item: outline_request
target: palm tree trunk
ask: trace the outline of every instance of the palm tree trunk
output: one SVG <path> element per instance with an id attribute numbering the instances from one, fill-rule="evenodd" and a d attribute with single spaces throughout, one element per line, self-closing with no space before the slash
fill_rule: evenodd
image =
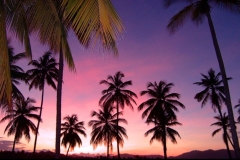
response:
<path id="1" fill-rule="evenodd" d="M 119 132 L 118 127 L 119 113 L 118 115 L 119 110 L 118 97 L 117 100 L 117 147 L 118 159 L 120 159 L 119 145 Z"/>
<path id="2" fill-rule="evenodd" d="M 107 145 L 107 158 L 109 158 L 109 140 L 110 142 L 109 138 L 110 140 L 109 136 L 110 137 L 108 132 Z"/>
<path id="3" fill-rule="evenodd" d="M 220 115 L 220 118 L 223 119 L 223 118 L 220 106 L 218 104 L 217 108 Z"/>
<path id="4" fill-rule="evenodd" d="M 14 142 L 13 142 L 13 148 L 12 148 L 12 152 L 14 152 L 15 149 L 15 143 L 16 143 L 16 133 L 14 138 Z M 17 133 L 17 132 L 16 132 Z"/>
<path id="5" fill-rule="evenodd" d="M 164 155 L 164 159 L 167 159 L 167 151 L 166 138 L 166 129 L 164 124 L 164 129 L 163 134 L 164 132 L 163 143 Z"/>
<path id="6" fill-rule="evenodd" d="M 217 39 L 215 31 L 211 17 L 210 13 L 208 11 L 206 14 L 211 33 L 214 46 L 215 50 L 219 65 L 223 81 L 224 86 L 224 90 L 226 98 L 226 104 L 228 112 L 232 136 L 234 145 L 234 149 L 236 156 L 237 159 L 240 159 L 240 152 L 238 138 L 236 130 L 235 122 L 233 113 L 231 101 L 229 88 L 227 80 L 227 78 L 226 74 L 223 60 L 221 54 Z"/>
<path id="7" fill-rule="evenodd" d="M 224 140 L 227 150 L 227 154 L 228 152 L 229 159 L 232 159 L 231 153 L 229 148 L 227 136 L 225 130 L 224 132 L 224 136 L 223 134 L 224 138 Z"/>
<path id="8" fill-rule="evenodd" d="M 69 151 L 70 147 L 70 143 L 67 151 L 66 156 L 68 156 Z"/>
<path id="9" fill-rule="evenodd" d="M 234 147 L 233 143 L 230 138 L 227 132 L 227 137 L 232 146 L 233 150 L 234 148 Z"/>
<path id="10" fill-rule="evenodd" d="M 63 62 L 63 58 L 62 43 L 60 47 L 59 60 L 59 72 L 58 76 L 57 93 L 57 103 L 56 114 L 57 112 L 56 119 L 56 138 L 55 142 L 56 140 L 55 147 L 55 158 L 58 159 L 60 158 L 60 143 L 61 121 L 61 105 L 62 89 L 63 73 L 63 66 L 64 66 Z"/>
<path id="11" fill-rule="evenodd" d="M 227 132 L 227 128 L 224 124 L 223 126 L 224 138 L 224 140 L 227 150 L 229 158 L 230 159 L 232 159 L 231 153 L 229 147 L 227 135 L 228 135 Z"/>
<path id="12" fill-rule="evenodd" d="M 39 119 L 37 124 L 36 133 L 34 144 L 33 156 L 34 154 L 35 156 L 36 148 L 37 139 L 39 128 L 40 122 L 42 114 L 43 101 L 44 95 L 44 82 L 43 84 L 42 95 L 41 100 L 41 104 L 40 108 Z"/>

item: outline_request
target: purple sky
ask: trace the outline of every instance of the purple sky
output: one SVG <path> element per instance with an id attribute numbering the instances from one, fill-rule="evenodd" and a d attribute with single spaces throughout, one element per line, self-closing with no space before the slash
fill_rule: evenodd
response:
<path id="1" fill-rule="evenodd" d="M 218 114 L 214 113 L 209 103 L 201 109 L 201 104 L 194 99 L 194 95 L 204 89 L 194 84 L 202 78 L 200 73 L 207 74 L 208 70 L 212 67 L 216 72 L 220 72 L 208 25 L 206 19 L 198 27 L 189 20 L 173 35 L 169 34 L 166 27 L 171 17 L 181 9 L 185 4 L 177 4 L 167 9 L 163 8 L 162 1 L 158 0 L 112 0 L 113 4 L 124 23 L 125 29 L 122 39 L 118 41 L 119 57 L 113 57 L 112 54 L 103 52 L 99 46 L 86 50 L 81 47 L 71 32 L 69 35 L 69 40 L 77 71 L 76 73 L 70 72 L 65 63 L 62 102 L 62 117 L 73 114 L 77 114 L 80 121 L 84 121 L 85 123 L 87 138 L 80 136 L 84 144 L 79 148 L 75 148 L 75 153 L 106 153 L 106 146 L 99 146 L 94 150 L 90 143 L 90 138 L 91 128 L 86 125 L 92 119 L 90 115 L 92 110 L 99 110 L 98 102 L 101 96 L 101 91 L 107 87 L 99 84 L 100 80 L 106 79 L 108 75 L 114 75 L 118 70 L 125 74 L 123 81 L 132 80 L 133 85 L 128 88 L 138 95 L 137 104 L 132 112 L 126 105 L 123 117 L 129 121 L 127 125 L 123 124 L 127 131 L 128 139 L 125 139 L 124 147 L 119 149 L 121 153 L 144 154 L 163 154 L 162 143 L 155 141 L 150 146 L 149 142 L 151 135 L 144 137 L 144 133 L 151 127 L 144 123 L 141 117 L 142 112 L 138 112 L 137 107 L 149 97 L 139 95 L 140 91 L 145 90 L 148 82 L 164 80 L 175 85 L 171 91 L 176 92 L 181 94 L 180 100 L 187 108 L 184 110 L 180 108 L 177 114 L 179 122 L 184 125 L 173 127 L 179 132 L 181 139 L 177 138 L 177 145 L 167 140 L 168 156 L 174 156 L 192 150 L 225 149 L 225 146 L 222 140 L 222 133 L 216 134 L 213 138 L 211 135 L 213 131 L 218 128 L 210 125 L 216 121 L 212 118 Z M 240 86 L 240 74 L 239 70 L 240 66 L 239 59 L 240 61 L 240 25 L 239 16 L 223 11 L 214 8 L 211 13 L 222 55 L 224 60 L 227 76 L 233 78 L 229 83 L 232 105 L 235 106 L 240 98 L 239 92 Z M 43 122 L 40 126 L 37 150 L 45 149 L 54 150 L 55 142 L 56 104 L 56 93 L 51 87 L 46 87 L 46 91 L 44 99 L 44 106 L 42 118 Z M 34 98 L 37 101 L 36 106 L 40 106 L 41 92 L 37 90 L 33 90 L 29 91 L 27 86 L 23 84 L 19 87 L 26 97 Z M 33 48 L 33 59 L 38 59 L 48 48 L 40 45 L 32 38 Z M 11 44 L 15 49 L 15 53 L 24 52 L 23 47 L 12 38 Z M 24 146 L 26 150 L 33 150 L 34 136 L 28 144 L 23 138 L 20 142 L 25 144 Z M 0 124 L 2 130 L 0 133 L 1 140 L 13 140 L 13 136 L 8 137 L 3 133 L 6 123 Z M 26 71 L 28 61 L 24 60 L 19 63 Z M 236 120 L 238 116 L 237 109 L 233 108 Z M 116 146 L 114 144 L 113 153 L 116 153 Z M 66 151 L 63 147 L 61 152 L 65 153 Z M 223 106 L 223 112 L 228 110 Z M 4 145 L 0 144 L 0 148 Z"/>

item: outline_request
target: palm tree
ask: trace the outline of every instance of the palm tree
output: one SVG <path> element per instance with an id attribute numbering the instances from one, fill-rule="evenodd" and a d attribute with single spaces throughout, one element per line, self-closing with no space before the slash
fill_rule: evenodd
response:
<path id="1" fill-rule="evenodd" d="M 156 116 L 155 115 L 155 114 L 162 111 L 162 110 L 166 111 L 168 115 L 170 115 L 173 119 L 177 119 L 176 118 L 175 110 L 177 112 L 179 111 L 177 107 L 178 106 L 179 106 L 184 109 L 185 109 L 185 106 L 179 101 L 174 98 L 180 99 L 180 94 L 178 93 L 172 93 L 170 92 L 171 88 L 175 85 L 172 83 L 167 83 L 164 81 L 159 81 L 159 83 L 158 83 L 155 81 L 154 83 L 150 82 L 149 82 L 147 86 L 147 90 L 141 91 L 140 94 L 141 96 L 146 95 L 148 95 L 150 98 L 138 106 L 138 111 L 140 111 L 144 108 L 146 108 L 144 112 L 142 114 L 142 119 L 144 119 L 147 115 L 147 119 L 151 119 Z"/>
<path id="2" fill-rule="evenodd" d="M 216 126 L 221 127 L 217 129 L 212 133 L 212 137 L 213 136 L 217 133 L 221 131 L 222 129 L 225 130 L 225 128 L 230 128 L 229 121 L 229 119 L 227 115 L 226 114 L 225 112 L 221 117 L 221 115 L 213 117 L 218 121 L 210 125 L 212 126 Z M 225 132 L 224 130 L 223 135 L 223 140 L 226 146 L 228 154 L 230 159 L 232 159 L 232 158 L 229 147 L 228 142 L 229 141 L 232 145 L 233 148 L 233 145 L 229 136 L 228 132 Z"/>
<path id="3" fill-rule="evenodd" d="M 200 82 L 198 82 L 192 83 L 203 87 L 205 88 L 200 92 L 195 95 L 194 100 L 195 98 L 198 102 L 202 102 L 201 107 L 205 106 L 210 99 L 212 106 L 214 112 L 216 112 L 216 108 L 217 109 L 221 117 L 222 115 L 221 108 L 222 104 L 226 101 L 226 98 L 224 92 L 224 86 L 222 85 L 223 81 L 219 78 L 221 78 L 221 74 L 220 72 L 216 74 L 215 75 L 215 71 L 211 68 L 210 68 L 207 75 L 201 73 L 202 77 L 203 77 Z M 228 80 L 232 79 L 233 78 L 228 78 Z"/>
<path id="4" fill-rule="evenodd" d="M 170 125 L 177 125 L 175 124 L 181 125 L 179 124 L 181 123 L 177 122 L 177 117 L 175 113 L 179 111 L 177 107 L 178 106 L 179 106 L 185 110 L 185 106 L 180 102 L 181 101 L 175 100 L 180 98 L 180 94 L 178 93 L 172 93 L 170 92 L 171 88 L 175 85 L 172 83 L 167 83 L 164 81 L 159 81 L 159 84 L 155 81 L 154 83 L 150 82 L 149 82 L 147 86 L 147 90 L 141 91 L 140 94 L 142 96 L 147 94 L 150 98 L 138 106 L 138 111 L 140 111 L 144 109 L 142 108 L 146 108 L 142 114 L 142 119 L 143 119 L 147 116 L 146 124 L 147 123 L 154 123 L 155 125 L 156 126 L 144 134 L 147 135 L 150 133 L 155 132 L 154 135 L 151 140 L 150 143 L 155 139 L 160 140 L 158 136 L 161 132 L 162 135 L 160 137 L 164 147 L 164 157 L 167 158 L 166 147 L 166 138 L 168 130 L 167 131 L 166 126 Z M 173 138 L 175 135 L 175 132 L 173 131 L 170 138 L 175 144 L 175 139 Z M 168 131 L 171 132 L 171 129 Z M 178 135 L 177 131 L 176 135 Z"/>
<path id="5" fill-rule="evenodd" d="M 132 85 L 132 81 L 131 80 L 123 82 L 122 79 L 124 76 L 124 74 L 120 71 L 119 71 L 113 76 L 109 75 L 107 78 L 107 80 L 102 80 L 101 79 L 100 84 L 104 84 L 107 85 L 108 88 L 102 91 L 103 96 L 100 98 L 99 103 L 100 106 L 114 106 L 115 103 L 117 112 L 116 113 L 119 113 L 119 108 L 120 106 L 123 110 L 125 105 L 129 106 L 133 111 L 133 106 L 131 102 L 134 102 L 132 103 L 136 104 L 136 101 L 133 99 L 138 97 L 137 96 L 133 91 L 125 89 L 127 86 Z M 119 138 L 117 138 L 117 145 L 118 159 L 120 159 L 119 144 Z M 119 135 L 118 125 L 119 127 L 118 123 L 119 115 L 117 114 L 117 132 Z"/>
<path id="6" fill-rule="evenodd" d="M 85 1 L 72 1 L 68 0 L 56 1 L 40 0 L 42 1 L 35 1 L 30 6 L 27 13 L 31 15 L 29 21 L 29 28 L 33 28 L 35 31 L 40 33 L 39 41 L 43 44 L 47 44 L 53 52 L 59 52 L 59 69 L 57 89 L 57 105 L 56 128 L 56 142 L 55 146 L 56 150 L 56 158 L 59 158 L 60 152 L 60 137 L 61 115 L 61 104 L 62 90 L 63 72 L 64 61 L 65 59 L 71 71 L 75 71 L 75 67 L 73 59 L 70 48 L 68 42 L 68 32 L 71 28 L 77 36 L 80 43 L 86 48 L 90 46 L 91 42 L 96 42 L 99 38 L 102 43 L 103 49 L 109 50 L 117 55 L 118 53 L 116 45 L 116 41 L 123 29 L 122 23 L 110 1 L 111 0 Z M 31 21 L 32 19 L 36 20 L 35 23 Z"/>
<path id="7" fill-rule="evenodd" d="M 26 56 L 24 53 L 14 54 L 14 50 L 12 46 L 8 45 L 8 50 L 10 65 L 11 78 L 12 84 L 12 101 L 18 101 L 24 98 L 23 94 L 21 92 L 17 87 L 20 83 L 19 81 L 23 81 L 23 82 L 27 83 L 26 80 L 26 75 L 25 71 L 19 66 L 15 64 L 20 60 L 24 58 L 26 58 Z M 1 104 L 2 111 L 7 111 L 9 108 L 9 104 L 7 101 L 7 95 L 5 94 L 4 93 L 5 97 L 6 98 L 2 99 L 0 106 Z M 8 43 L 10 43 L 9 41 Z"/>
<path id="8" fill-rule="evenodd" d="M 57 67 L 58 63 L 57 63 L 55 58 L 51 56 L 51 52 L 45 52 L 45 54 L 37 60 L 33 60 L 28 64 L 31 65 L 35 68 L 29 70 L 26 72 L 28 76 L 27 77 L 27 81 L 30 81 L 29 88 L 30 91 L 33 87 L 40 89 L 38 90 L 42 91 L 41 103 L 39 116 L 41 119 L 42 113 L 43 103 L 44 93 L 44 89 L 45 83 L 46 83 L 56 90 L 55 80 L 56 81 L 57 81 L 58 75 L 58 69 Z M 35 154 L 36 148 L 37 138 L 37 134 L 35 137 L 33 154 Z M 38 133 L 40 122 L 41 121 L 38 121 L 37 126 L 37 131 Z"/>
<path id="9" fill-rule="evenodd" d="M 167 26 L 168 30 L 169 28 L 170 33 L 174 33 L 181 26 L 182 26 L 186 19 L 189 18 L 197 25 L 202 23 L 205 16 L 207 18 L 215 50 L 219 65 L 223 81 L 224 86 L 224 90 L 226 98 L 226 104 L 228 112 L 230 123 L 232 136 L 234 145 L 234 149 L 236 153 L 236 158 L 240 159 L 240 154 L 238 138 L 236 130 L 235 122 L 232 107 L 230 93 L 228 84 L 227 77 L 224 64 L 218 43 L 214 26 L 212 21 L 211 14 L 211 10 L 213 7 L 213 5 L 218 8 L 227 10 L 231 12 L 239 14 L 240 12 L 239 0 L 230 0 L 226 1 L 212 0 L 184 0 L 190 5 L 188 5 L 179 12 L 173 16 Z M 165 2 L 164 6 L 167 8 L 173 4 L 177 2 L 182 2 L 184 1 L 172 0 L 165 0 Z"/>
<path id="10" fill-rule="evenodd" d="M 217 109 L 221 118 L 224 119 L 224 116 L 222 115 L 221 108 L 222 105 L 226 100 L 224 92 L 224 88 L 222 84 L 223 82 L 220 78 L 221 74 L 220 72 L 216 74 L 215 73 L 215 72 L 211 67 L 208 72 L 208 75 L 205 75 L 201 73 L 202 77 L 203 77 L 200 82 L 195 82 L 194 84 L 204 87 L 204 89 L 200 92 L 195 95 L 194 100 L 195 98 L 198 102 L 202 102 L 202 107 L 206 105 L 209 100 L 215 113 Z M 224 135 L 227 135 L 227 129 L 226 125 L 223 125 L 223 129 Z M 232 79 L 233 78 L 228 78 L 228 80 Z M 227 153 L 230 154 L 230 151 Z"/>
<path id="11" fill-rule="evenodd" d="M 25 136 L 25 139 L 29 142 L 31 138 L 30 135 L 30 129 L 36 136 L 37 132 L 37 129 L 35 125 L 31 120 L 31 119 L 36 120 L 40 120 L 40 119 L 39 115 L 31 113 L 38 110 L 39 108 L 32 105 L 32 103 L 35 103 L 35 100 L 28 97 L 27 99 L 22 99 L 21 101 L 17 101 L 17 103 L 13 103 L 13 108 L 12 110 L 8 110 L 7 115 L 0 120 L 0 123 L 4 122 L 7 120 L 9 120 L 9 122 L 6 127 L 4 131 L 4 134 L 7 130 L 7 134 L 8 136 L 13 135 L 15 134 L 12 151 L 13 153 L 15 148 L 15 143 L 20 141 L 19 140 L 23 137 L 21 136 Z"/>
<path id="12" fill-rule="evenodd" d="M 15 64 L 20 60 L 27 57 L 25 53 L 20 53 L 15 55 L 13 51 L 13 47 L 9 46 L 8 53 L 9 53 L 10 69 L 11 73 L 12 87 L 12 97 L 14 100 L 23 98 L 24 97 L 22 93 L 19 90 L 16 85 L 18 85 L 20 84 L 19 80 L 20 81 L 26 82 L 26 75 L 25 71 L 19 66 Z"/>
<path id="13" fill-rule="evenodd" d="M 105 144 L 103 145 L 107 146 L 107 158 L 109 158 L 109 148 L 112 152 L 113 147 L 112 146 L 112 141 L 117 140 L 117 136 L 120 144 L 122 147 L 124 142 L 123 137 L 127 138 L 126 130 L 122 126 L 117 126 L 117 121 L 118 123 L 121 122 L 127 124 L 127 122 L 125 119 L 121 118 L 117 119 L 116 116 L 124 114 L 121 112 L 117 112 L 119 113 L 112 114 L 114 107 L 109 107 L 105 106 L 104 108 L 102 105 L 98 112 L 92 110 L 91 117 L 95 117 L 94 116 L 98 119 L 89 121 L 88 125 L 92 127 L 91 137 L 90 144 L 93 145 L 94 150 L 98 145 Z M 118 127 L 119 135 L 117 132 L 117 127 Z"/>
<path id="14" fill-rule="evenodd" d="M 148 124 L 153 123 L 154 125 L 154 127 L 148 130 L 145 134 L 145 136 L 147 136 L 152 133 L 153 135 L 150 140 L 150 144 L 152 144 L 154 140 L 162 142 L 164 154 L 164 158 L 167 159 L 167 147 L 166 142 L 167 144 L 167 138 L 169 138 L 175 145 L 177 142 L 177 141 L 175 137 L 177 136 L 180 138 L 181 138 L 178 132 L 172 128 L 170 127 L 177 125 L 183 125 L 177 121 L 177 120 L 166 114 L 166 112 L 166 111 L 159 112 L 161 116 L 156 116 L 156 118 L 151 118 L 147 119 L 146 123 Z M 165 115 L 163 114 L 165 113 Z"/>
<path id="15" fill-rule="evenodd" d="M 240 107 L 240 102 L 240 98 L 238 102 L 239 104 L 238 104 L 234 107 L 236 108 Z M 240 108 L 238 110 L 239 115 L 238 120 L 239 124 L 240 122 Z"/>
<path id="16" fill-rule="evenodd" d="M 85 1 L 81 0 L 77 1 L 65 0 L 58 1 L 40 0 L 26 0 L 22 1 L 1 1 L 0 16 L 1 14 L 0 21 L 0 34 L 1 42 L 0 46 L 4 52 L 0 52 L 0 57 L 6 57 L 7 53 L 6 46 L 6 26 L 14 33 L 19 40 L 25 44 L 25 49 L 28 56 L 31 57 L 31 50 L 29 36 L 31 33 L 35 34 L 40 43 L 48 45 L 51 51 L 55 52 L 59 52 L 59 73 L 57 89 L 57 113 L 56 120 L 57 118 L 56 131 L 56 158 L 59 158 L 60 154 L 60 138 L 61 116 L 61 98 L 63 70 L 63 58 L 65 59 L 71 71 L 75 71 L 75 67 L 68 41 L 68 32 L 71 28 L 77 36 L 80 43 L 87 48 L 93 44 L 94 45 L 96 41 L 101 42 L 103 49 L 114 53 L 114 55 L 118 55 L 118 50 L 116 45 L 116 41 L 124 30 L 122 21 L 116 12 L 110 0 Z M 6 93 L 9 105 L 11 106 L 11 96 L 8 95 L 12 91 L 10 80 L 9 62 L 7 58 L 1 58 L 0 65 L 0 75 L 2 78 L 0 81 L 0 87 L 2 92 L 0 92 L 0 99 L 2 99 L 2 93 Z"/>
<path id="17" fill-rule="evenodd" d="M 32 0 L 27 0 L 29 1 L 1 1 L 0 4 L 0 41 L 1 41 L 0 46 L 1 50 L 0 55 L 1 58 L 0 63 L 0 78 L 1 76 L 0 85 L 1 90 L 0 95 L 0 101 L 5 100 L 7 100 L 8 106 L 8 107 L 12 108 L 12 90 L 14 89 L 11 82 L 11 77 L 10 60 L 8 56 L 9 55 L 7 35 L 7 30 L 10 28 L 16 36 L 19 41 L 23 43 L 24 43 L 25 49 L 25 54 L 29 57 L 31 57 L 31 50 L 29 37 L 29 33 L 27 27 L 26 17 L 24 13 L 24 9 L 23 8 L 27 9 L 26 6 L 30 6 L 25 2 L 31 3 Z M 16 5 L 18 4 L 24 4 L 26 5 Z"/>
<path id="18" fill-rule="evenodd" d="M 84 130 L 85 130 L 84 125 L 84 121 L 78 122 L 78 118 L 76 114 L 72 114 L 74 115 L 64 117 L 65 122 L 61 124 L 61 130 L 62 130 L 61 134 L 62 140 L 61 144 L 66 148 L 68 144 L 68 147 L 66 155 L 68 155 L 69 149 L 70 151 L 74 150 L 75 147 L 78 143 L 78 146 L 82 145 L 82 143 L 81 139 L 78 134 L 81 134 L 86 137 L 86 134 Z"/>

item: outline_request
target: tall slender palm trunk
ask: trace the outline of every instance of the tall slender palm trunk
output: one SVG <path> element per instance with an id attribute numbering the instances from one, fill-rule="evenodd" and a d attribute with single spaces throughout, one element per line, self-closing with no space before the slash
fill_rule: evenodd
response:
<path id="1" fill-rule="evenodd" d="M 58 76 L 57 93 L 57 102 L 56 113 L 57 111 L 56 120 L 56 138 L 55 142 L 56 140 L 55 147 L 55 158 L 58 159 L 60 158 L 60 143 L 61 121 L 61 105 L 62 89 L 63 73 L 63 65 L 64 67 L 63 60 L 63 56 L 62 45 L 61 45 L 59 56 L 59 72 Z"/>
<path id="2" fill-rule="evenodd" d="M 108 136 L 107 134 L 108 138 L 107 136 L 107 158 L 109 158 L 109 149 L 110 137 L 108 132 Z"/>
<path id="3" fill-rule="evenodd" d="M 70 143 L 67 151 L 66 156 L 68 156 L 69 151 L 70 147 Z"/>
<path id="4" fill-rule="evenodd" d="M 213 42 L 215 50 L 219 65 L 223 81 L 224 86 L 224 90 L 226 98 L 226 105 L 227 107 L 230 124 L 232 137 L 234 146 L 234 149 L 236 156 L 237 159 L 240 159 L 240 152 L 238 138 L 236 130 L 235 122 L 234 118 L 234 114 L 233 113 L 231 101 L 229 88 L 227 80 L 227 78 L 226 74 L 223 60 L 221 54 L 217 39 L 215 31 L 211 17 L 210 13 L 208 11 L 206 14 L 208 21 L 209 26 L 212 37 Z"/>
<path id="5" fill-rule="evenodd" d="M 43 84 L 42 95 L 41 100 L 41 104 L 40 108 L 39 119 L 37 125 L 35 138 L 34 145 L 33 155 L 35 155 L 36 149 L 37 140 L 39 128 L 41 118 L 42 114 L 43 103 L 44 91 L 44 82 Z"/>
<path id="6" fill-rule="evenodd" d="M 231 137 L 230 139 L 228 132 L 227 134 L 227 137 L 233 149 L 234 147 L 232 140 L 231 142 Z"/>
<path id="7" fill-rule="evenodd" d="M 224 140 L 227 150 L 227 154 L 228 152 L 229 159 L 232 159 L 232 157 L 229 146 L 228 141 L 228 137 L 227 128 L 224 124 L 223 128 L 224 134 Z"/>
<path id="8" fill-rule="evenodd" d="M 164 125 L 164 129 L 163 133 L 164 131 L 163 143 L 164 157 L 164 159 L 167 159 L 167 151 L 166 138 L 166 128 Z"/>
<path id="9" fill-rule="evenodd" d="M 117 147 L 118 159 L 120 159 L 120 155 L 119 146 L 119 135 L 118 137 L 119 133 L 118 127 L 119 113 L 118 115 L 119 110 L 119 106 L 118 102 L 119 104 L 118 100 L 119 101 L 117 97 Z"/>
<path id="10" fill-rule="evenodd" d="M 12 151 L 13 153 L 15 149 L 16 139 L 16 135 L 15 133 L 13 145 Z"/>
<path id="11" fill-rule="evenodd" d="M 229 148 L 228 139 L 226 134 L 227 134 L 225 130 L 224 133 L 224 140 L 227 150 L 227 154 L 228 152 L 229 159 L 232 159 L 231 153 Z"/>

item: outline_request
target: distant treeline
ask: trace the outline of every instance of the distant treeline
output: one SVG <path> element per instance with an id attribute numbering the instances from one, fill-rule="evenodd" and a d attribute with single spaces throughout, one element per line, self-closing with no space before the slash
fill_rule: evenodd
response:
<path id="1" fill-rule="evenodd" d="M 53 152 L 36 152 L 34 156 L 32 152 L 25 152 L 24 150 L 20 151 L 17 151 L 13 153 L 12 151 L 2 151 L 1 149 L 0 154 L 0 159 L 55 159 L 55 153 Z M 104 159 L 117 159 L 117 157 L 114 157 L 108 158 L 105 156 L 87 157 L 78 156 L 74 156 L 74 157 L 70 155 L 68 156 L 64 156 L 66 155 L 61 154 L 60 159 L 82 159 L 87 160 Z M 143 156 L 137 156 L 137 155 L 132 158 L 120 158 L 123 159 L 160 159 L 158 158 L 151 158 Z"/>

